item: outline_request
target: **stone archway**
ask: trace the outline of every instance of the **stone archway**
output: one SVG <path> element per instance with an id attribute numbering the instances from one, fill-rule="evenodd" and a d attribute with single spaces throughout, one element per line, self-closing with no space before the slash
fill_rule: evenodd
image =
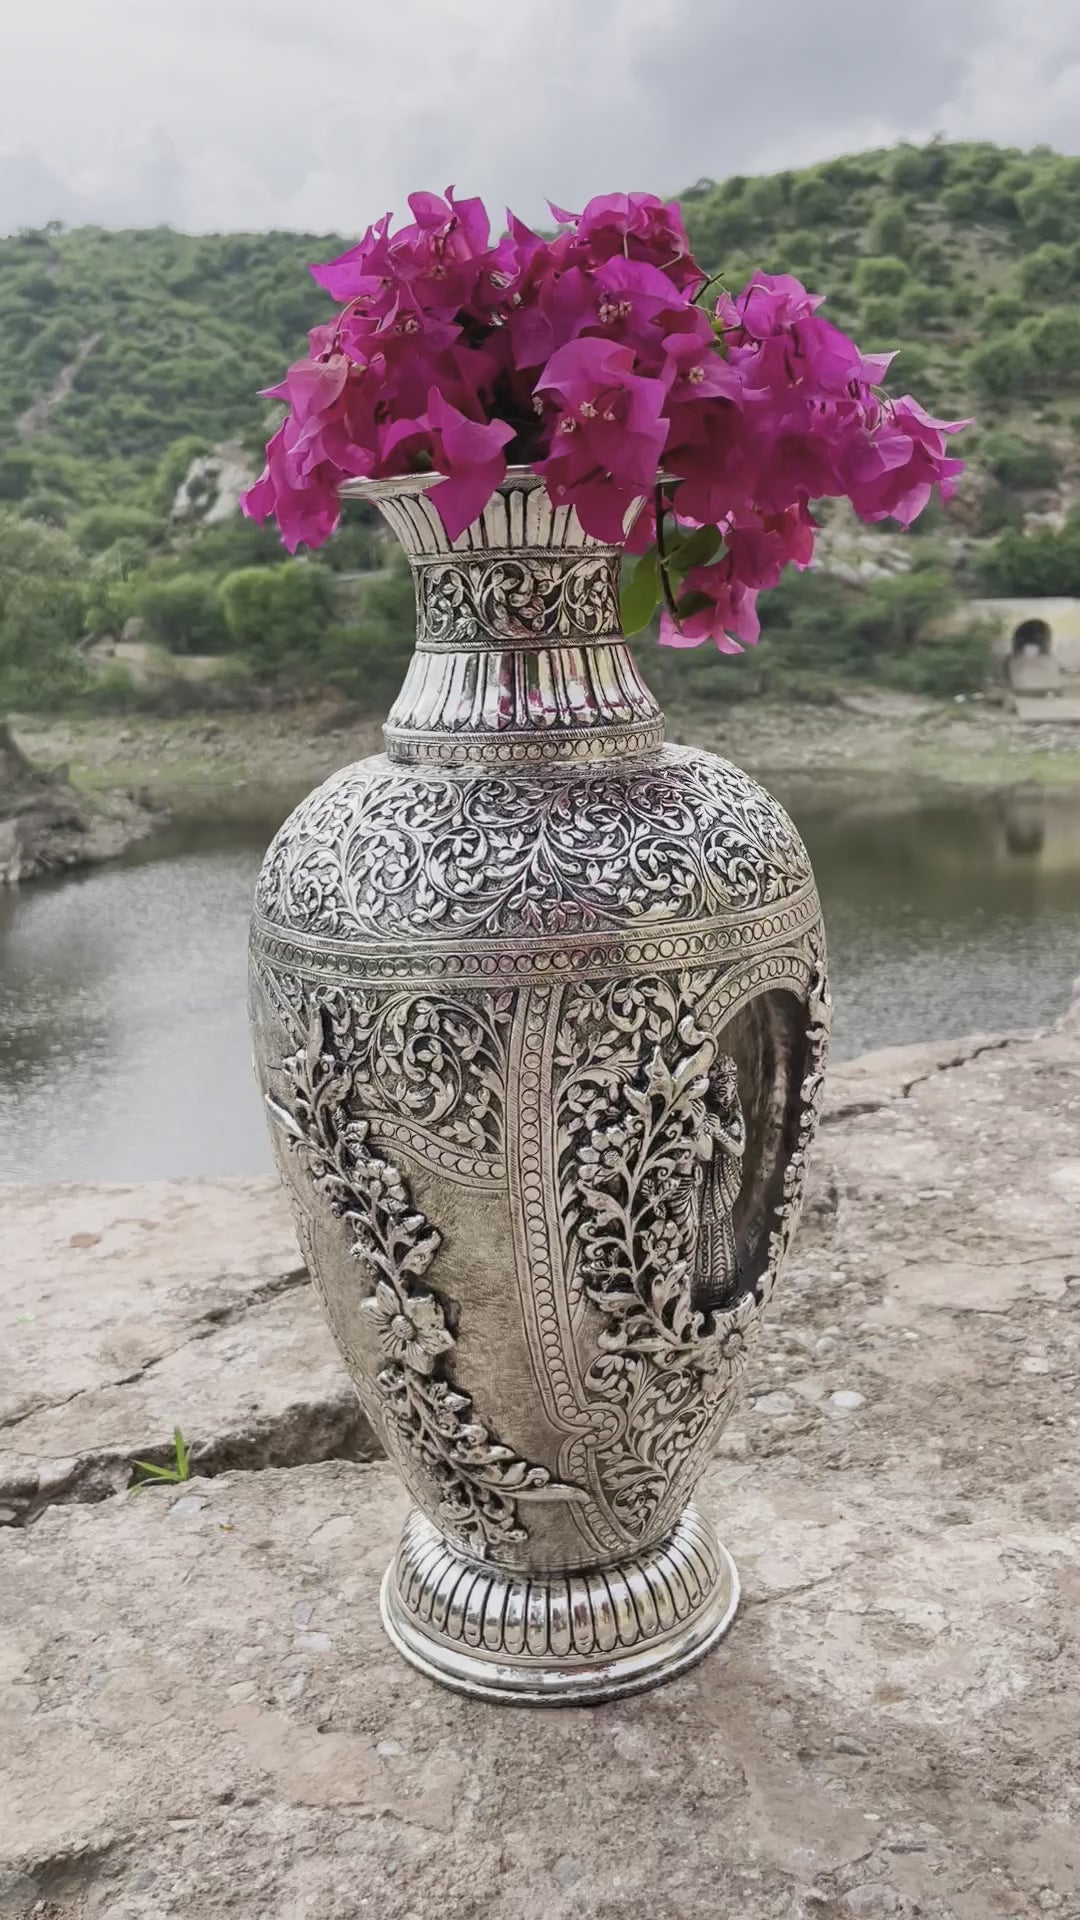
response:
<path id="1" fill-rule="evenodd" d="M 1013 656 L 1021 655 L 1029 652 L 1035 652 L 1043 656 L 1049 655 L 1052 643 L 1052 632 L 1048 623 L 1042 618 L 1025 618 L 1016 628 L 1012 636 L 1011 651 Z"/>

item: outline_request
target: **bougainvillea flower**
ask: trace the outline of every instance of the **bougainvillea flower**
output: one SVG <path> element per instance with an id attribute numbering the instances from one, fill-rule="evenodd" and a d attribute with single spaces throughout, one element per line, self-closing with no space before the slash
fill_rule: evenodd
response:
<path id="1" fill-rule="evenodd" d="M 760 622 L 756 609 L 757 590 L 733 578 L 730 560 L 726 558 L 711 565 L 692 570 L 686 581 L 687 590 L 707 597 L 709 605 L 682 617 L 677 623 L 665 609 L 661 619 L 660 642 L 669 647 L 689 648 L 710 639 L 720 652 L 736 654 L 757 643 L 760 632 Z"/>
<path id="2" fill-rule="evenodd" d="M 759 271 L 752 276 L 745 289 L 737 297 L 723 291 L 717 299 L 716 314 L 739 344 L 754 344 L 783 333 L 799 322 L 812 317 L 822 297 L 809 294 L 801 282 L 789 275 L 772 275 Z"/>
<path id="3" fill-rule="evenodd" d="M 663 414 L 666 392 L 662 382 L 634 374 L 634 350 L 592 336 L 570 343 L 553 355 L 536 387 L 538 394 L 552 396 L 558 405 L 550 453 L 541 466 L 552 499 L 573 503 L 586 530 L 605 540 L 621 540 L 626 513 L 633 501 L 652 488 L 667 432 Z"/>
<path id="4" fill-rule="evenodd" d="M 944 500 L 952 497 L 964 462 L 946 455 L 945 436 L 959 431 L 967 421 L 945 422 L 934 420 L 911 396 L 904 396 L 887 409 L 877 430 L 863 441 L 855 441 L 845 450 L 844 465 L 845 488 L 859 516 L 870 523 L 891 517 L 908 526 L 925 508 L 936 486 Z"/>
<path id="5" fill-rule="evenodd" d="M 809 565 L 814 553 L 815 527 L 807 506 L 801 503 L 779 514 L 754 516 L 751 521 L 730 526 L 723 531 L 733 578 L 755 590 L 774 587 L 789 564 L 801 570 Z"/>
<path id="6" fill-rule="evenodd" d="M 506 232 L 493 243 L 485 207 L 450 190 L 410 196 L 411 221 L 395 231 L 387 214 L 339 259 L 311 270 L 342 310 L 309 333 L 309 351 L 269 393 L 289 410 L 267 449 L 267 468 L 243 500 L 254 519 L 277 518 L 286 546 L 321 545 L 338 523 L 338 493 L 343 480 L 434 469 L 444 477 L 432 497 L 455 539 L 482 510 L 512 457 L 542 475 L 553 502 L 574 505 L 588 533 L 618 543 L 635 503 L 644 503 L 627 542 L 641 552 L 656 538 L 655 485 L 662 472 L 664 509 L 680 528 L 715 527 L 721 556 L 678 584 L 683 613 L 662 623 L 665 644 L 692 645 L 709 638 L 725 652 L 757 640 L 756 593 L 776 584 L 785 565 L 809 565 L 815 537 L 810 502 L 845 497 L 864 520 L 913 520 L 936 490 L 948 499 L 963 465 L 948 453 L 947 439 L 962 423 L 933 420 L 910 396 L 890 402 L 881 391 L 892 355 L 868 355 L 817 311 L 821 300 L 793 276 L 756 273 L 741 291 L 721 292 L 711 314 L 698 302 L 706 285 L 677 206 L 644 193 L 598 195 L 578 215 L 552 208 L 561 230 L 545 239 L 509 213 Z"/>
<path id="7" fill-rule="evenodd" d="M 318 547 L 336 530 L 340 517 L 340 505 L 337 494 L 340 474 L 315 470 L 303 479 L 289 464 L 291 436 L 296 430 L 292 419 L 287 419 L 268 443 L 266 468 L 262 476 L 242 498 L 242 509 L 247 516 L 261 523 L 272 517 L 276 520 L 285 546 L 293 554 L 301 544 Z"/>
<path id="8" fill-rule="evenodd" d="M 595 196 L 577 216 L 551 205 L 553 216 L 562 224 L 573 227 L 580 250 L 587 251 L 595 263 L 617 256 L 650 262 L 666 271 L 672 284 L 681 291 L 703 284 L 706 276 L 693 257 L 678 203 L 666 203 L 653 194 L 636 193 Z"/>
<path id="9" fill-rule="evenodd" d="M 288 402 L 293 416 L 298 421 L 329 411 L 340 397 L 349 373 L 349 362 L 344 354 L 331 352 L 318 359 L 304 359 L 293 364 L 280 384 L 276 387 L 262 390 L 264 397 L 280 398 Z"/>
<path id="10" fill-rule="evenodd" d="M 669 410 L 682 401 L 695 408 L 706 398 L 720 396 L 733 400 L 743 397 L 743 383 L 739 372 L 715 351 L 715 338 L 706 316 L 696 307 L 687 312 L 688 324 L 664 335 L 661 344 L 669 393 Z"/>
<path id="11" fill-rule="evenodd" d="M 509 317 L 508 328 L 514 365 L 521 370 L 540 371 L 550 360 L 552 355 L 577 337 L 596 320 L 595 290 L 589 278 L 577 267 L 563 272 L 544 276 L 536 287 L 533 298 L 516 309 Z"/>
<path id="12" fill-rule="evenodd" d="M 664 469 L 682 480 L 677 494 L 679 513 L 702 524 L 719 524 L 731 515 L 753 507 L 752 489 L 757 461 L 754 436 L 747 429 L 740 407 L 722 399 L 710 398 L 699 404 L 693 401 L 672 407 L 672 425 L 663 456 Z"/>
<path id="13" fill-rule="evenodd" d="M 477 518 L 506 473 L 505 445 L 513 436 L 513 428 L 499 420 L 484 422 L 468 419 L 433 387 L 428 396 L 428 411 L 435 468 L 448 477 L 430 494 L 450 539 L 455 539 Z"/>
<path id="14" fill-rule="evenodd" d="M 381 220 L 369 227 L 358 244 L 331 262 L 323 265 L 312 264 L 310 270 L 315 281 L 338 302 L 351 301 L 366 294 L 377 295 L 389 276 L 391 267 L 388 236 L 391 216 L 388 212 Z"/>

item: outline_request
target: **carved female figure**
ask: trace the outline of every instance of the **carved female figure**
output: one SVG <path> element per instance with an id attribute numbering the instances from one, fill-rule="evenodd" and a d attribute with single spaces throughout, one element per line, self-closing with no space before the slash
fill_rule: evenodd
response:
<path id="1" fill-rule="evenodd" d="M 738 1292 L 739 1266 L 733 1213 L 741 1189 L 743 1156 L 746 1148 L 746 1126 L 739 1102 L 737 1071 L 733 1060 L 721 1055 L 709 1077 L 703 1126 L 694 1145 L 701 1164 L 696 1174 L 697 1229 L 693 1292 L 694 1308 L 706 1313 L 731 1305 Z"/>

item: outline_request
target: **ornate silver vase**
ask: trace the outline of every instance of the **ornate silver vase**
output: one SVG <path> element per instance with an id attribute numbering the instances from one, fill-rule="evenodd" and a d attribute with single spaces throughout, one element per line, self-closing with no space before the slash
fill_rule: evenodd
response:
<path id="1" fill-rule="evenodd" d="M 428 1675 L 474 1695 L 530 1702 L 594 1701 L 654 1684 L 696 1661 L 730 1625 L 739 1594 L 734 1564 L 690 1498 L 737 1395 L 748 1349 L 795 1226 L 822 1087 L 829 1018 L 821 913 L 807 856 L 784 811 L 745 774 L 706 752 L 662 745 L 662 717 L 619 633 L 619 550 L 594 542 L 529 472 L 513 473 L 467 533 L 450 545 L 427 494 L 433 475 L 351 486 L 378 505 L 411 559 L 419 611 L 416 652 L 385 730 L 386 752 L 333 775 L 294 812 L 272 844 L 260 875 L 252 935 L 251 1003 L 257 1063 L 278 1157 L 312 1278 L 364 1408 L 416 1502 L 382 1591 L 383 1622 L 396 1647 Z"/>

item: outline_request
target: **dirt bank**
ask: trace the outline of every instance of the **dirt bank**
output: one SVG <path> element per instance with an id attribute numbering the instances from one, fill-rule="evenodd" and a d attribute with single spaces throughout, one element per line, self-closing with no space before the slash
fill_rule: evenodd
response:
<path id="1" fill-rule="evenodd" d="M 764 702 L 669 713 L 669 738 L 710 746 L 755 772 L 882 786 L 949 785 L 988 790 L 1030 783 L 1045 789 L 1080 787 L 1080 727 L 1024 725 L 998 707 L 981 703 L 947 704 L 868 694 L 831 707 L 785 706 Z M 253 790 L 295 788 L 298 797 L 341 764 L 382 748 L 380 722 L 323 702 L 280 712 L 159 719 L 155 718 L 24 720 L 18 729 L 23 745 L 42 764 L 69 763 L 73 781 L 86 790 L 140 787 L 180 814 L 250 804 Z"/>
<path id="2" fill-rule="evenodd" d="M 6 722 L 0 721 L 0 888 L 94 864 L 117 857 L 159 825 L 162 815 L 150 797 L 127 787 L 109 785 L 101 789 L 73 784 L 66 765 L 57 766 L 55 754 L 39 765 L 27 753 Z"/>

